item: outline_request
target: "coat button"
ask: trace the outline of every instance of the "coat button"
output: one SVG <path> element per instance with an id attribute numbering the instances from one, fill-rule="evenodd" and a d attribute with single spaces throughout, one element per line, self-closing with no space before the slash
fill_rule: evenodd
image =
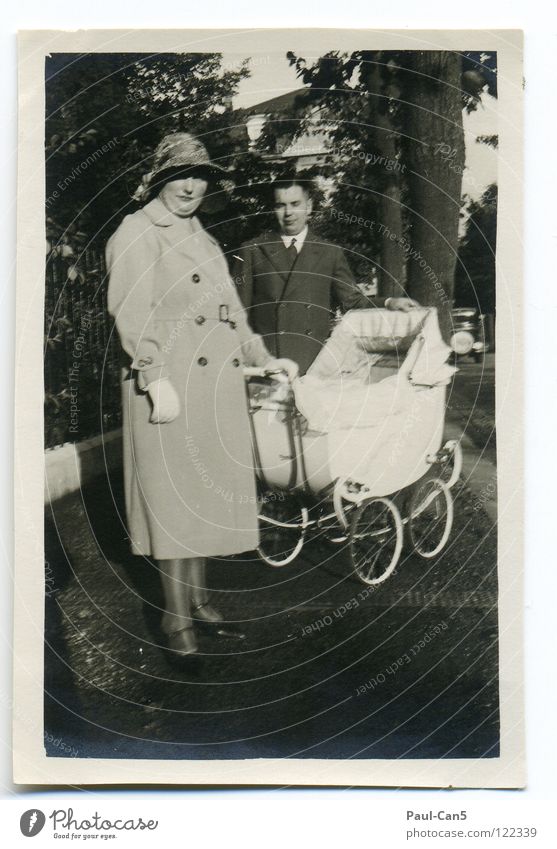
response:
<path id="1" fill-rule="evenodd" d="M 312 304 L 311 306 L 311 304 L 306 304 L 306 308 L 307 310 L 311 309 Z"/>
<path id="2" fill-rule="evenodd" d="M 285 331 L 284 330 L 280 330 L 279 333 L 279 335 L 284 335 Z"/>
<path id="3" fill-rule="evenodd" d="M 201 278 L 200 278 L 199 274 L 195 273 L 192 275 L 192 279 L 193 283 L 199 283 Z"/>
<path id="4" fill-rule="evenodd" d="M 305 332 L 306 335 L 310 336 L 312 335 L 312 331 L 311 329 L 307 329 Z"/>
<path id="5" fill-rule="evenodd" d="M 235 358 L 232 360 L 232 364 L 234 367 L 238 367 L 240 364 L 240 363 L 239 359 Z"/>
<path id="6" fill-rule="evenodd" d="M 200 366 L 205 366 L 209 363 L 208 362 L 207 358 L 202 356 L 203 357 L 199 357 L 197 361 Z"/>
<path id="7" fill-rule="evenodd" d="M 203 315 L 199 315 L 195 318 L 195 322 L 199 325 L 202 325 L 205 321 L 206 320 L 204 316 Z"/>

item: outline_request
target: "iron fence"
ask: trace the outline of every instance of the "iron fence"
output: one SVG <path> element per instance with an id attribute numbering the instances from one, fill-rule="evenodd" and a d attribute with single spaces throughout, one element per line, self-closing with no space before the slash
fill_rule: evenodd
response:
<path id="1" fill-rule="evenodd" d="M 102 249 L 90 246 L 78 251 L 69 243 L 47 242 L 45 311 L 44 370 L 45 402 L 45 448 L 52 448 L 68 442 L 76 442 L 119 426 L 121 422 L 121 406 L 119 380 L 120 364 L 120 348 L 112 320 L 107 311 L 106 271 Z"/>

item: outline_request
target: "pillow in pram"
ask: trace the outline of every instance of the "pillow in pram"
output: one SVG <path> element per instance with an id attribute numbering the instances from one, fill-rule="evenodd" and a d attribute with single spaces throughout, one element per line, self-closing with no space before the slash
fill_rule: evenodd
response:
<path id="1" fill-rule="evenodd" d="M 358 339 L 358 343 L 362 350 L 371 353 L 393 354 L 402 356 L 407 353 L 416 337 L 422 330 L 430 311 L 424 308 L 405 312 L 381 309 L 363 310 L 353 310 L 346 314 L 342 322 L 342 327 L 345 332 Z"/>

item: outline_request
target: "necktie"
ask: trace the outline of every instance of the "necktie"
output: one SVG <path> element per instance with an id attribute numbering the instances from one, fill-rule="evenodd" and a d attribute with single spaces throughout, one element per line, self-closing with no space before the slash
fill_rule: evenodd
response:
<path id="1" fill-rule="evenodd" d="M 290 244 L 286 250 L 289 257 L 289 267 L 291 270 L 296 261 L 298 254 L 297 250 L 295 246 L 296 242 L 296 238 L 292 238 L 292 240 Z"/>

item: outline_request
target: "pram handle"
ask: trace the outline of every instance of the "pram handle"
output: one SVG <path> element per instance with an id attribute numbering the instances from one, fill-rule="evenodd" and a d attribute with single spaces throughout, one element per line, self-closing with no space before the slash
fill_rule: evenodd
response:
<path id="1" fill-rule="evenodd" d="M 264 367 L 246 367 L 243 368 L 244 377 L 265 377 L 269 378 L 271 377 L 279 382 L 288 383 L 289 379 L 287 372 L 282 369 L 268 369 Z"/>

